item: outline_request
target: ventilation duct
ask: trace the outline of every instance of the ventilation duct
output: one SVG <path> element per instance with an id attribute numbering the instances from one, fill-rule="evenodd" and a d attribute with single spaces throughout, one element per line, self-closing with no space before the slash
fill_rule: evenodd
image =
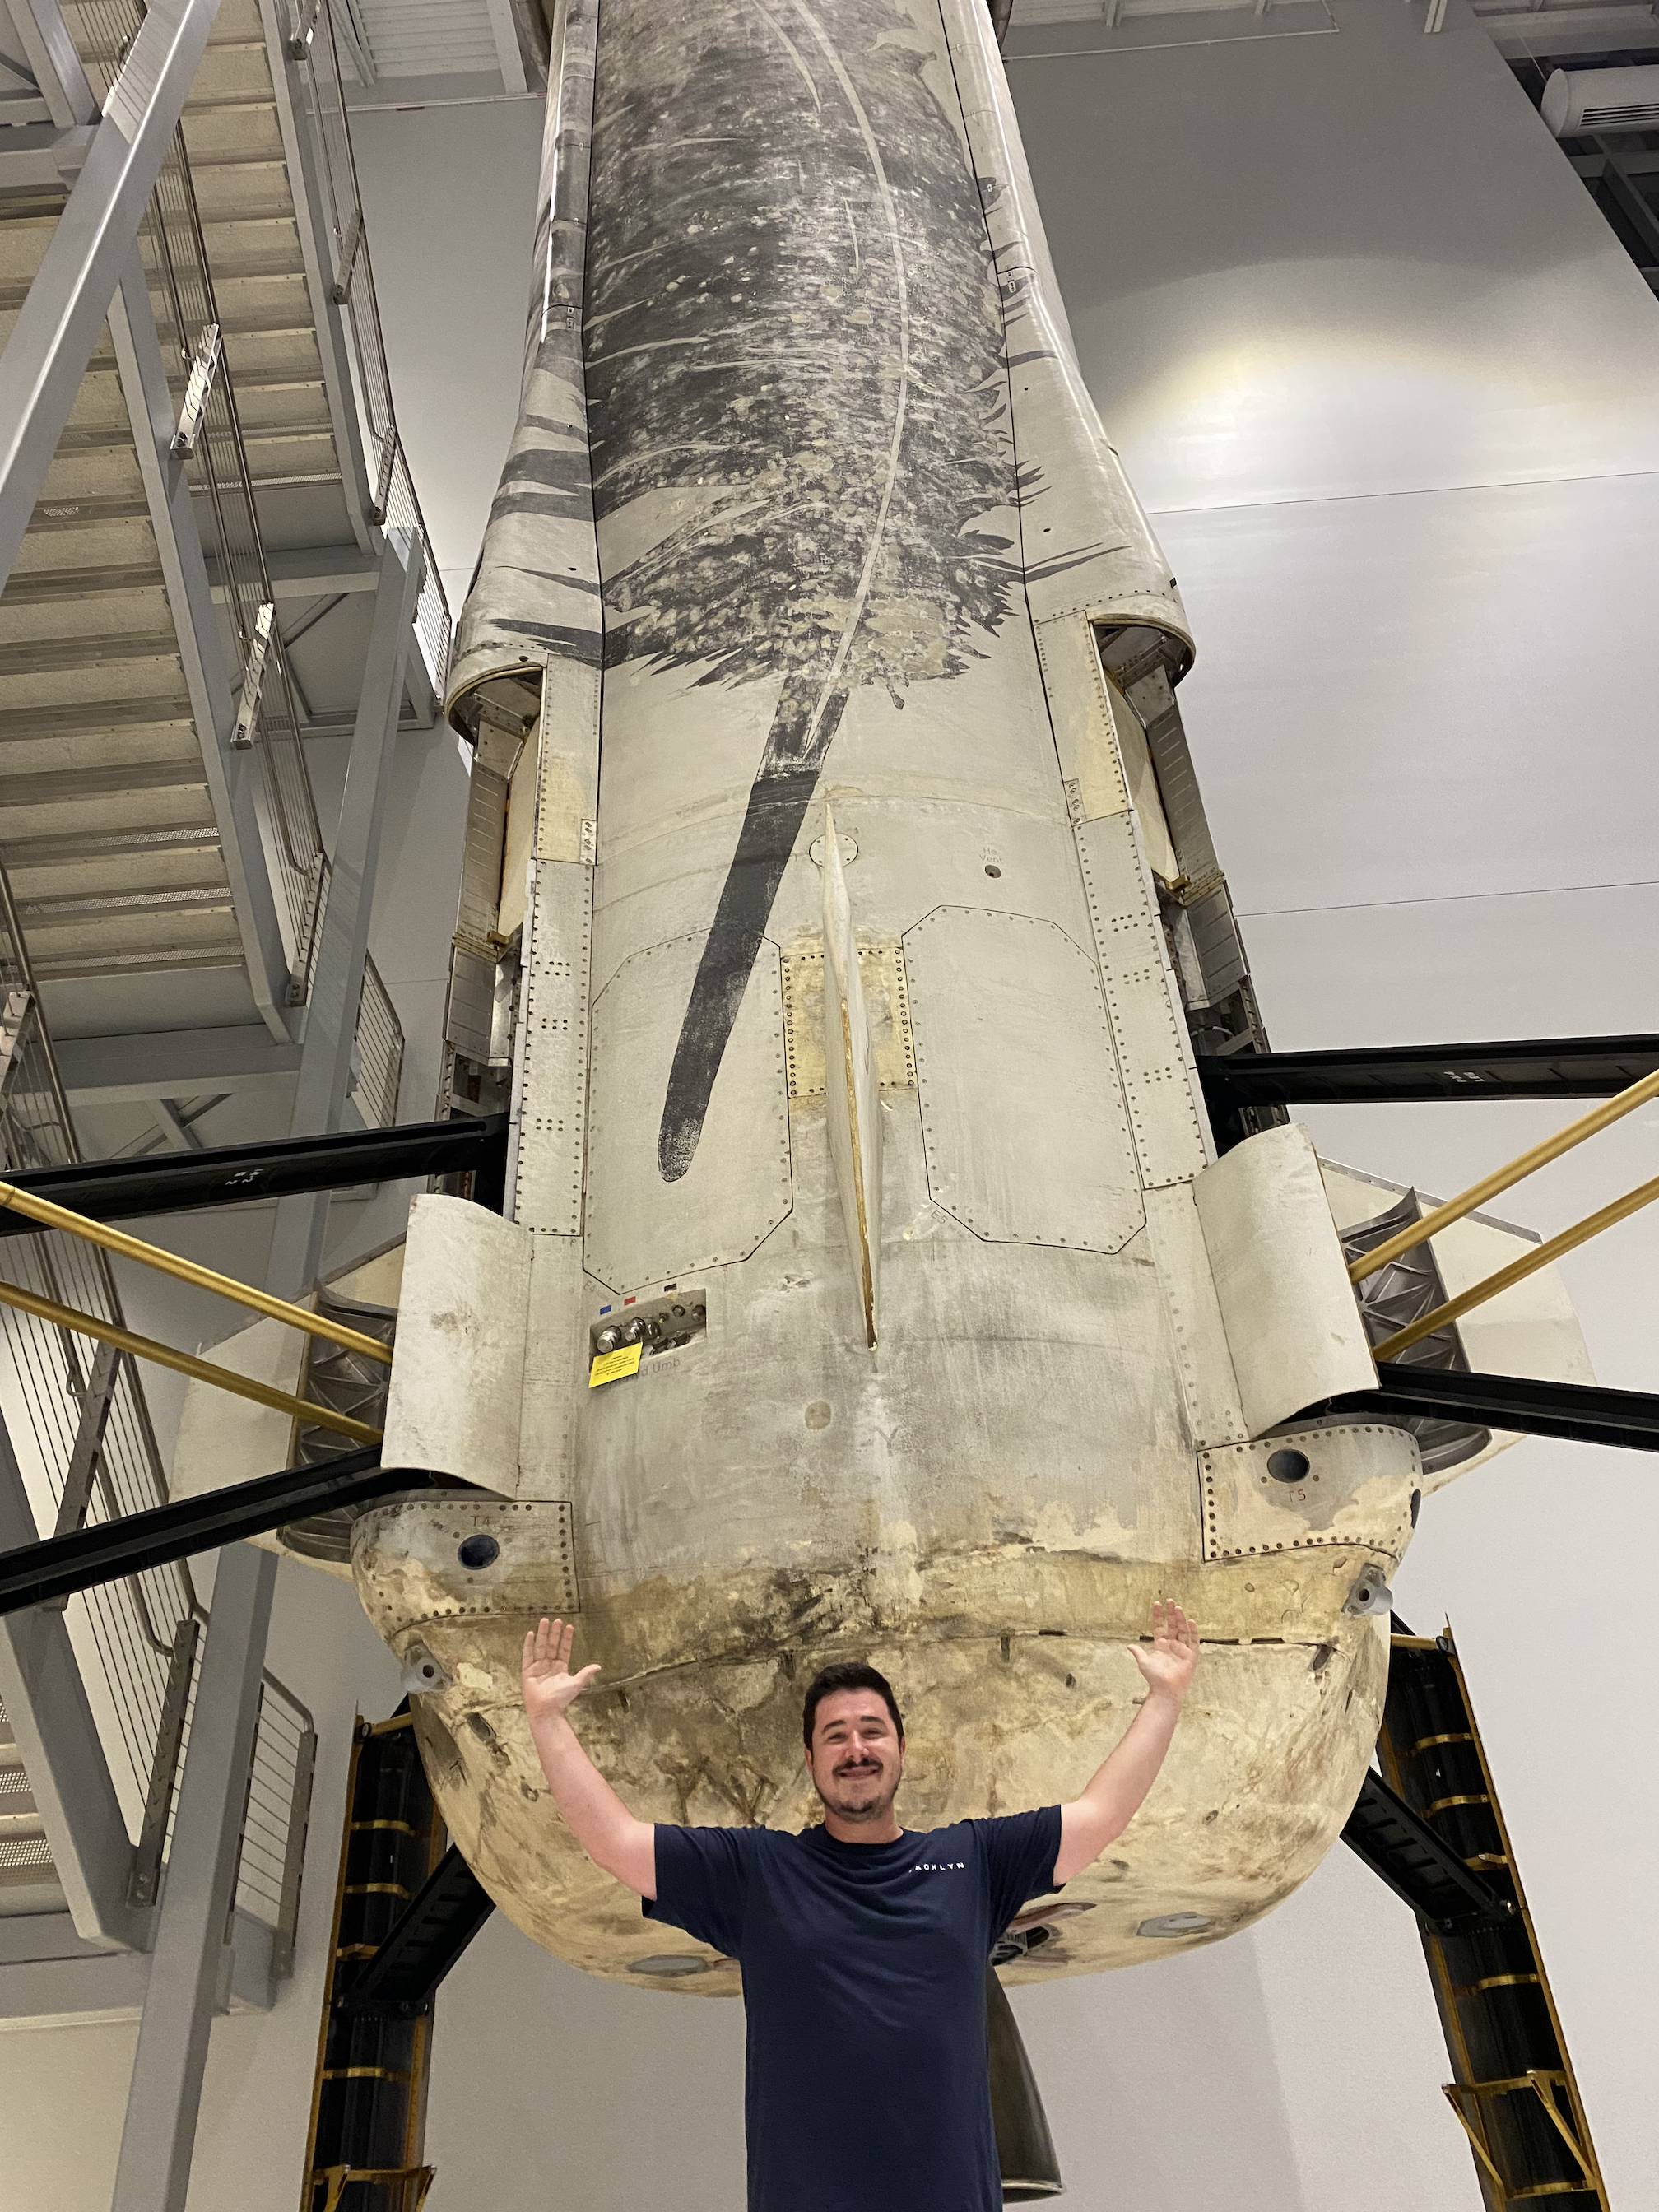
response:
<path id="1" fill-rule="evenodd" d="M 1542 118 L 1557 139 L 1587 135 L 1659 128 L 1659 64 L 1584 70 L 1555 70 L 1547 81 L 1540 106 Z"/>

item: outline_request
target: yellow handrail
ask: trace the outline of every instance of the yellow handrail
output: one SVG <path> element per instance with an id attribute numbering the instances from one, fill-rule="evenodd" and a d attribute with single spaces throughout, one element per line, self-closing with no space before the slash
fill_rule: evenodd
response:
<path id="1" fill-rule="evenodd" d="M 1357 1285 L 1407 1250 L 1412 1249 L 1531 1173 L 1659 1095 L 1659 1069 L 1492 1174 L 1349 1265 L 1349 1279 Z"/>
<path id="2" fill-rule="evenodd" d="M 0 1302 L 63 1328 L 108 1342 L 134 1356 L 158 1364 L 319 1426 L 326 1427 L 364 1443 L 381 1441 L 381 1430 L 142 1336 L 118 1325 L 59 1304 L 8 1282 L 0 1281 Z"/>
<path id="3" fill-rule="evenodd" d="M 210 1291 L 309 1334 L 390 1364 L 393 1355 L 387 1346 L 371 1337 L 49 1201 L 0 1181 L 0 1204 L 46 1226 L 59 1230 L 180 1280 Z"/>
<path id="4" fill-rule="evenodd" d="M 1601 1231 L 1659 1198 L 1659 1178 L 1656 1178 L 1596 1212 L 1430 1312 L 1374 1347 L 1373 1357 L 1379 1364 L 1394 1357 L 1476 1305 L 1485 1302 Z"/>

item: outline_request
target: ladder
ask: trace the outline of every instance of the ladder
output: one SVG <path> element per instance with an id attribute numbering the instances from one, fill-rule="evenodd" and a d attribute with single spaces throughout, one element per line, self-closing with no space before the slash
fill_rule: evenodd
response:
<path id="1" fill-rule="evenodd" d="M 392 1718 L 373 1725 L 360 1719 L 355 1733 L 301 2212 L 421 2212 L 435 2176 L 422 2155 L 433 2008 L 437 1986 L 495 1907 L 457 1849 L 444 1850 L 444 1827 L 422 1767 L 407 1699 Z"/>
<path id="2" fill-rule="evenodd" d="M 1396 1615 L 1378 1758 L 1382 1779 L 1370 1776 L 1344 1837 L 1414 1908 L 1455 2078 L 1443 2091 L 1469 2141 L 1487 2212 L 1547 2197 L 1568 2212 L 1608 2212 L 1608 2202 L 1544 1965 L 1450 1630 L 1431 1638 L 1405 1632 Z"/>

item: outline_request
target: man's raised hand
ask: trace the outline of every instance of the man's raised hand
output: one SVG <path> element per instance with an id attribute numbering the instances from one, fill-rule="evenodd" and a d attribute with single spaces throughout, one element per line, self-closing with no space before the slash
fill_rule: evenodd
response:
<path id="1" fill-rule="evenodd" d="M 1155 1601 L 1152 1610 L 1153 1640 L 1150 1650 L 1135 1643 L 1127 1647 L 1151 1691 L 1183 1699 L 1189 1687 L 1199 1657 L 1198 1628 L 1177 1603 Z"/>
<path id="2" fill-rule="evenodd" d="M 591 1664 L 574 1674 L 568 1669 L 574 1639 L 574 1625 L 544 1618 L 535 1631 L 526 1633 L 520 1677 L 525 1704 L 530 1722 L 563 1714 L 601 1671 L 598 1664 Z"/>

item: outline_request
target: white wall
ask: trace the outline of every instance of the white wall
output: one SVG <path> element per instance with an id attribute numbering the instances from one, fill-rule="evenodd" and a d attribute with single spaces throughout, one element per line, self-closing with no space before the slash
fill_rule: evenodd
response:
<path id="1" fill-rule="evenodd" d="M 453 611 L 459 612 L 516 415 L 531 287 L 536 185 L 544 114 L 540 100 L 525 100 L 362 113 L 352 121 L 360 183 L 396 394 L 398 418 Z"/>
<path id="2" fill-rule="evenodd" d="M 1655 1028 L 1653 779 L 1646 761 L 1659 487 L 1659 312 L 1459 1 L 1435 40 L 1400 0 L 1334 0 L 1338 34 L 1015 64 L 1011 73 L 1088 375 L 1170 551 L 1199 633 L 1200 659 L 1182 699 L 1274 1040 L 1284 1047 Z M 1016 2002 L 1079 2212 L 1476 2212 L 1472 2163 L 1437 2088 L 1448 2069 L 1410 1915 L 1343 1850 L 1255 1934 L 1125 1973 L 1021 1991 Z M 1534 1440 L 1430 1503 L 1398 1592 L 1416 1626 L 1454 1619 L 1608 2179 L 1619 2212 L 1659 2205 L 1651 1996 L 1659 1956 L 1647 1899 L 1655 1664 L 1643 1584 L 1650 1463 Z M 739 2009 L 588 1981 L 495 1921 L 447 1983 L 438 2014 L 428 2143 L 441 2172 L 430 2210 L 734 2212 L 743 2196 Z M 447 575 L 464 582 L 511 424 L 539 111 L 527 104 L 363 118 L 358 147 L 403 421 Z M 350 1710 L 392 1704 L 391 1666 L 343 1590 L 285 1566 L 272 1662 L 317 1708 L 325 1729 L 298 1977 L 273 2017 L 217 2027 L 191 2212 L 292 2212 L 301 2160 Z M 0 2212 L 99 2212 L 107 2201 L 131 2029 L 13 2036 L 0 2045 Z M 1563 1118 L 1535 1105 L 1334 1110 L 1310 1119 L 1333 1156 L 1445 1193 Z M 1566 1264 L 1602 1379 L 1652 1389 L 1659 1231 L 1638 1219 Z M 423 758 L 375 924 L 383 968 L 450 928 L 454 823 L 441 738 Z M 1552 1231 L 1657 1170 L 1659 1109 L 1650 1109 L 1505 1201 L 1510 1215 Z M 257 1266 L 258 1217 L 211 1232 L 222 1264 Z"/>

